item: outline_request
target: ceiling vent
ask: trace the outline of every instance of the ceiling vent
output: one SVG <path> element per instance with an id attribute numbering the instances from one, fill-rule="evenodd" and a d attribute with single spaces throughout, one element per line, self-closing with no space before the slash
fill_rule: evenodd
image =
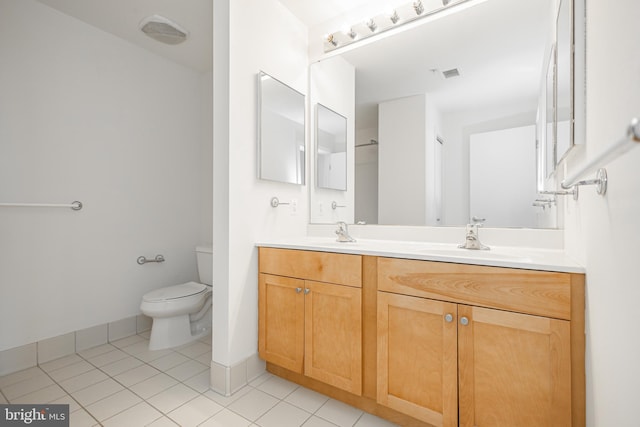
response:
<path id="1" fill-rule="evenodd" d="M 153 39 L 166 44 L 174 45 L 185 41 L 189 35 L 188 31 L 169 19 L 159 15 L 152 15 L 142 20 L 139 25 L 140 30 Z"/>
<path id="2" fill-rule="evenodd" d="M 460 76 L 459 70 L 456 68 L 452 69 L 451 69 L 443 71 L 442 73 L 445 79 L 456 77 Z"/>

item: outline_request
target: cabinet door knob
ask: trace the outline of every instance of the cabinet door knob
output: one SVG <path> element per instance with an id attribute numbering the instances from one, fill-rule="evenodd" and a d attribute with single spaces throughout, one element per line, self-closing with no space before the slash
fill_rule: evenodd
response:
<path id="1" fill-rule="evenodd" d="M 296 293 L 298 293 L 302 292 L 302 288 L 300 287 L 296 287 L 298 288 L 295 288 Z"/>
<path id="2" fill-rule="evenodd" d="M 451 323 L 453 320 L 453 315 L 449 313 L 447 313 L 444 318 L 447 323 Z"/>
<path id="3" fill-rule="evenodd" d="M 304 294 L 306 295 L 309 294 L 310 290 L 311 289 L 307 288 L 304 290 Z"/>
<path id="4" fill-rule="evenodd" d="M 460 323 L 464 326 L 465 326 L 469 324 L 469 320 L 468 318 L 463 316 L 462 318 L 461 316 Z"/>

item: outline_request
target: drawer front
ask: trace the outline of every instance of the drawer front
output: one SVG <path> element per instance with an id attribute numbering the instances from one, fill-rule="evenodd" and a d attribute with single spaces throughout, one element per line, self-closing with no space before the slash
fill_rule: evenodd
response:
<path id="1" fill-rule="evenodd" d="M 259 271 L 263 273 L 339 284 L 356 287 L 362 287 L 362 256 L 358 255 L 283 249 L 260 247 L 259 252 Z"/>
<path id="2" fill-rule="evenodd" d="M 559 273 L 436 262 L 389 258 L 378 258 L 378 290 L 477 306 L 482 306 L 567 320 L 571 319 L 571 274 Z"/>

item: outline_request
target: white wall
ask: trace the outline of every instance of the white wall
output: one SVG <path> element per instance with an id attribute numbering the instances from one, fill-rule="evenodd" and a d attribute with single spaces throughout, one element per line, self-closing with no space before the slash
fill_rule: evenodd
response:
<path id="1" fill-rule="evenodd" d="M 278 112 L 265 108 L 261 112 L 262 119 L 261 132 L 262 147 L 261 154 L 260 175 L 266 179 L 284 182 L 302 182 L 304 166 L 300 164 L 300 147 L 305 145 L 304 125 L 288 118 Z"/>
<path id="2" fill-rule="evenodd" d="M 214 259 L 214 307 L 213 360 L 218 366 L 229 367 L 257 353 L 257 250 L 254 242 L 272 237 L 284 237 L 304 235 L 308 221 L 307 186 L 303 186 L 258 180 L 256 176 L 256 129 L 257 73 L 262 70 L 306 95 L 308 72 L 306 28 L 276 0 L 214 0 L 214 252 L 220 255 Z M 297 200 L 296 212 L 292 212 L 292 206 L 271 207 L 269 201 L 275 195 L 283 202 Z"/>
<path id="3" fill-rule="evenodd" d="M 427 93 L 383 102 L 378 105 L 379 158 L 378 163 L 378 218 L 379 224 L 422 225 L 438 225 L 439 216 L 436 185 L 435 170 L 442 170 L 436 167 L 435 143 L 442 127 L 440 112 Z"/>
<path id="4" fill-rule="evenodd" d="M 379 157 L 378 218 L 379 224 L 414 225 L 425 225 L 426 217 L 426 180 L 425 176 L 426 146 L 426 107 L 425 94 L 381 102 L 378 107 Z"/>
<path id="5" fill-rule="evenodd" d="M 80 199 L 85 205 L 79 213 L 66 209 L 0 208 L 0 350 L 138 314 L 142 295 L 151 289 L 196 279 L 194 245 L 211 242 L 201 213 L 212 201 L 203 199 L 202 179 L 210 174 L 201 158 L 206 155 L 206 127 L 201 114 L 208 103 L 201 95 L 210 85 L 198 73 L 166 60 L 31 0 L 3 0 L 0 4 L 0 168 L 0 202 L 65 203 Z M 135 259 L 141 255 L 151 257 L 163 253 L 166 263 L 139 266 Z"/>
<path id="6" fill-rule="evenodd" d="M 437 136 L 442 136 L 442 119 L 440 111 L 428 92 L 425 98 L 425 131 L 426 137 L 425 160 L 425 225 L 439 225 L 441 221 L 441 208 L 442 204 L 441 189 L 436 188 L 438 180 L 442 188 L 442 156 L 438 157 L 436 153 Z M 440 180 L 435 177 L 436 172 L 440 172 Z M 441 164 L 437 165 L 438 160 Z"/>
<path id="7" fill-rule="evenodd" d="M 211 69 L 210 71 L 200 75 L 200 122 L 201 126 L 200 163 L 199 167 L 200 175 L 200 193 L 199 197 L 200 209 L 200 213 L 199 238 L 200 244 L 211 246 L 213 233 L 213 132 L 213 73 Z"/>
<path id="8" fill-rule="evenodd" d="M 469 139 L 471 134 L 527 125 L 536 124 L 536 110 L 529 111 L 530 105 L 512 105 L 497 109 L 464 111 L 444 114 L 442 118 L 442 135 L 445 141 L 443 149 L 444 165 L 443 218 L 442 225 L 455 225 L 466 224 L 469 220 L 469 184 Z M 495 203 L 501 203 L 500 199 Z"/>
<path id="9" fill-rule="evenodd" d="M 535 183 L 536 177 L 536 168 L 535 125 L 472 134 L 470 141 L 470 216 L 486 219 L 485 225 L 491 227 L 519 227 L 536 228 L 536 209 L 532 205 L 537 195 Z"/>
<path id="10" fill-rule="evenodd" d="M 565 224 L 567 250 L 585 263 L 587 270 L 587 426 L 638 426 L 637 404 L 640 379 L 640 344 L 637 327 L 637 309 L 640 293 L 638 269 L 639 249 L 636 238 L 640 235 L 640 197 L 638 192 L 640 180 L 640 149 L 636 148 L 608 165 L 609 186 L 605 197 L 598 196 L 593 187 L 582 187 L 579 202 L 567 201 Z M 640 57 L 629 52 L 637 52 L 640 28 L 636 20 L 640 14 L 640 1 L 627 0 L 613 8 L 605 2 L 587 2 L 587 25 L 586 146 L 580 147 L 572 154 L 569 172 L 579 164 L 594 157 L 623 135 L 630 119 L 640 114 Z M 612 64 L 616 70 L 612 75 Z"/>
<path id="11" fill-rule="evenodd" d="M 362 221 L 368 224 L 378 224 L 378 144 L 371 145 L 371 140 L 378 141 L 378 128 L 356 129 L 355 168 L 355 186 L 354 203 L 355 207 L 354 218 L 355 222 Z"/>

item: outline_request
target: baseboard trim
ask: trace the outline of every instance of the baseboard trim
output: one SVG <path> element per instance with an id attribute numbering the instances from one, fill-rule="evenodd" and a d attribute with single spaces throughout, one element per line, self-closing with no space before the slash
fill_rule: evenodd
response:
<path id="1" fill-rule="evenodd" d="M 210 379 L 210 385 L 213 391 L 225 396 L 230 396 L 234 393 L 265 372 L 266 368 L 265 362 L 259 358 L 257 353 L 231 366 L 226 366 L 213 361 L 211 362 Z"/>
<path id="2" fill-rule="evenodd" d="M 6 375 L 26 369 L 100 345 L 106 344 L 132 335 L 150 330 L 153 320 L 144 315 L 140 314 L 134 316 L 95 326 L 67 333 L 9 349 L 0 351 L 0 376 Z"/>

